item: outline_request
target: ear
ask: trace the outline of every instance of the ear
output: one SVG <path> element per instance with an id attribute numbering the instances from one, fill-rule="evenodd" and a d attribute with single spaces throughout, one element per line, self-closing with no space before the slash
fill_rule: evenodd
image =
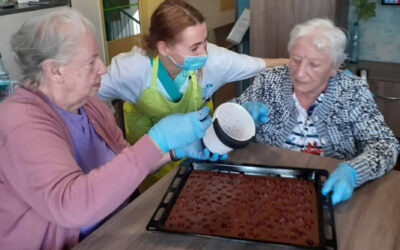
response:
<path id="1" fill-rule="evenodd" d="M 171 49 L 166 42 L 162 41 L 158 41 L 156 44 L 157 50 L 160 55 L 165 56 L 169 55 Z"/>
<path id="2" fill-rule="evenodd" d="M 54 60 L 50 59 L 46 60 L 42 63 L 42 69 L 45 74 L 46 78 L 47 78 L 54 82 L 62 82 L 63 80 L 62 73 L 61 75 L 60 69 L 60 65 L 55 62 Z"/>

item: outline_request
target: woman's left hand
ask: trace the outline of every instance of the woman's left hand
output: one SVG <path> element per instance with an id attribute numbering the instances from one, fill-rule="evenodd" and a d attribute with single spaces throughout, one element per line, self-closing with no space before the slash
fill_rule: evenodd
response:
<path id="1" fill-rule="evenodd" d="M 221 155 L 214 153 L 212 155 L 208 149 L 203 147 L 200 139 L 198 140 L 188 146 L 179 148 L 176 149 L 175 152 L 178 159 L 183 159 L 181 158 L 187 157 L 200 160 L 208 160 L 213 161 L 224 160 L 227 158 L 227 154 Z"/>
<path id="2" fill-rule="evenodd" d="M 268 110 L 268 106 L 262 103 L 258 102 L 253 102 L 247 101 L 242 105 L 249 113 L 251 115 L 256 126 L 258 126 L 268 121 L 268 116 L 267 118 Z"/>
<path id="3" fill-rule="evenodd" d="M 350 166 L 344 163 L 340 163 L 338 167 L 333 171 L 327 180 L 326 180 L 322 189 L 322 195 L 326 195 L 332 191 L 332 204 L 334 205 L 340 202 L 348 200 L 352 195 L 357 177 L 355 170 Z"/>

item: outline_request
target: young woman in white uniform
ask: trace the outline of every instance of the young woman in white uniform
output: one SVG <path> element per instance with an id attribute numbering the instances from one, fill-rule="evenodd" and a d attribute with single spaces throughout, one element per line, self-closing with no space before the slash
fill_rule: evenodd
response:
<path id="1" fill-rule="evenodd" d="M 152 15 L 149 34 L 142 37 L 140 44 L 133 47 L 130 52 L 120 54 L 113 58 L 106 75 L 103 75 L 99 95 L 101 99 L 116 98 L 125 100 L 124 109 L 124 116 L 127 140 L 132 144 L 149 130 L 154 124 L 167 115 L 175 113 L 184 113 L 196 110 L 203 105 L 203 100 L 208 100 L 218 88 L 227 83 L 242 80 L 252 77 L 265 68 L 287 63 L 287 59 L 265 59 L 252 57 L 234 52 L 207 42 L 207 27 L 204 18 L 200 12 L 183 0 L 165 0 L 155 11 Z"/>

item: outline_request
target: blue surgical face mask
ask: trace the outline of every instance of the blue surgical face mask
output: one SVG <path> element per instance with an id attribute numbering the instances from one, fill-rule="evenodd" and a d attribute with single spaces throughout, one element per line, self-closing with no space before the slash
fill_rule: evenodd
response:
<path id="1" fill-rule="evenodd" d="M 207 55 L 195 56 L 184 56 L 174 48 L 171 46 L 176 52 L 184 58 L 184 62 L 183 65 L 177 63 L 172 57 L 168 56 L 169 59 L 178 67 L 184 70 L 197 70 L 201 68 L 205 65 L 206 62 L 208 57 Z"/>

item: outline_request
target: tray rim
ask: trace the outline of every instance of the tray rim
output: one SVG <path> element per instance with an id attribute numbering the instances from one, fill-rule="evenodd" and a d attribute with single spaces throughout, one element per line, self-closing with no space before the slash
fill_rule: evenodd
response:
<path id="1" fill-rule="evenodd" d="M 195 164 L 212 165 L 228 167 L 253 167 L 277 171 L 281 170 L 288 171 L 298 171 L 310 174 L 318 174 L 325 177 L 327 179 L 329 177 L 329 173 L 326 169 L 305 168 L 286 166 L 255 164 L 231 162 L 220 162 L 202 161 L 191 159 L 185 159 L 179 166 L 177 171 L 164 194 L 160 202 L 148 223 L 146 227 L 146 231 L 156 231 L 184 235 L 191 235 L 210 238 L 215 238 L 227 240 L 231 240 L 245 242 L 256 242 L 279 246 L 293 247 L 297 249 L 337 249 L 337 242 L 333 206 L 331 202 L 331 193 L 326 196 L 321 195 L 322 184 L 318 178 L 314 184 L 317 194 L 317 201 L 319 225 L 319 246 L 305 246 L 283 243 L 260 240 L 246 239 L 224 236 L 217 236 L 194 233 L 169 230 L 163 228 L 167 218 L 181 191 Z M 326 223 L 330 226 L 332 239 L 326 239 L 325 230 Z M 157 221 L 154 219 L 161 208 L 164 208 L 164 212 Z M 329 218 L 327 219 L 323 217 L 323 212 L 324 206 L 329 214 Z M 174 193 L 167 203 L 164 202 L 170 192 Z M 173 186 L 175 182 L 179 178 L 181 179 L 175 188 Z M 291 177 L 283 176 L 283 178 L 289 178 Z M 183 168 L 185 168 L 184 172 L 181 173 Z"/>

